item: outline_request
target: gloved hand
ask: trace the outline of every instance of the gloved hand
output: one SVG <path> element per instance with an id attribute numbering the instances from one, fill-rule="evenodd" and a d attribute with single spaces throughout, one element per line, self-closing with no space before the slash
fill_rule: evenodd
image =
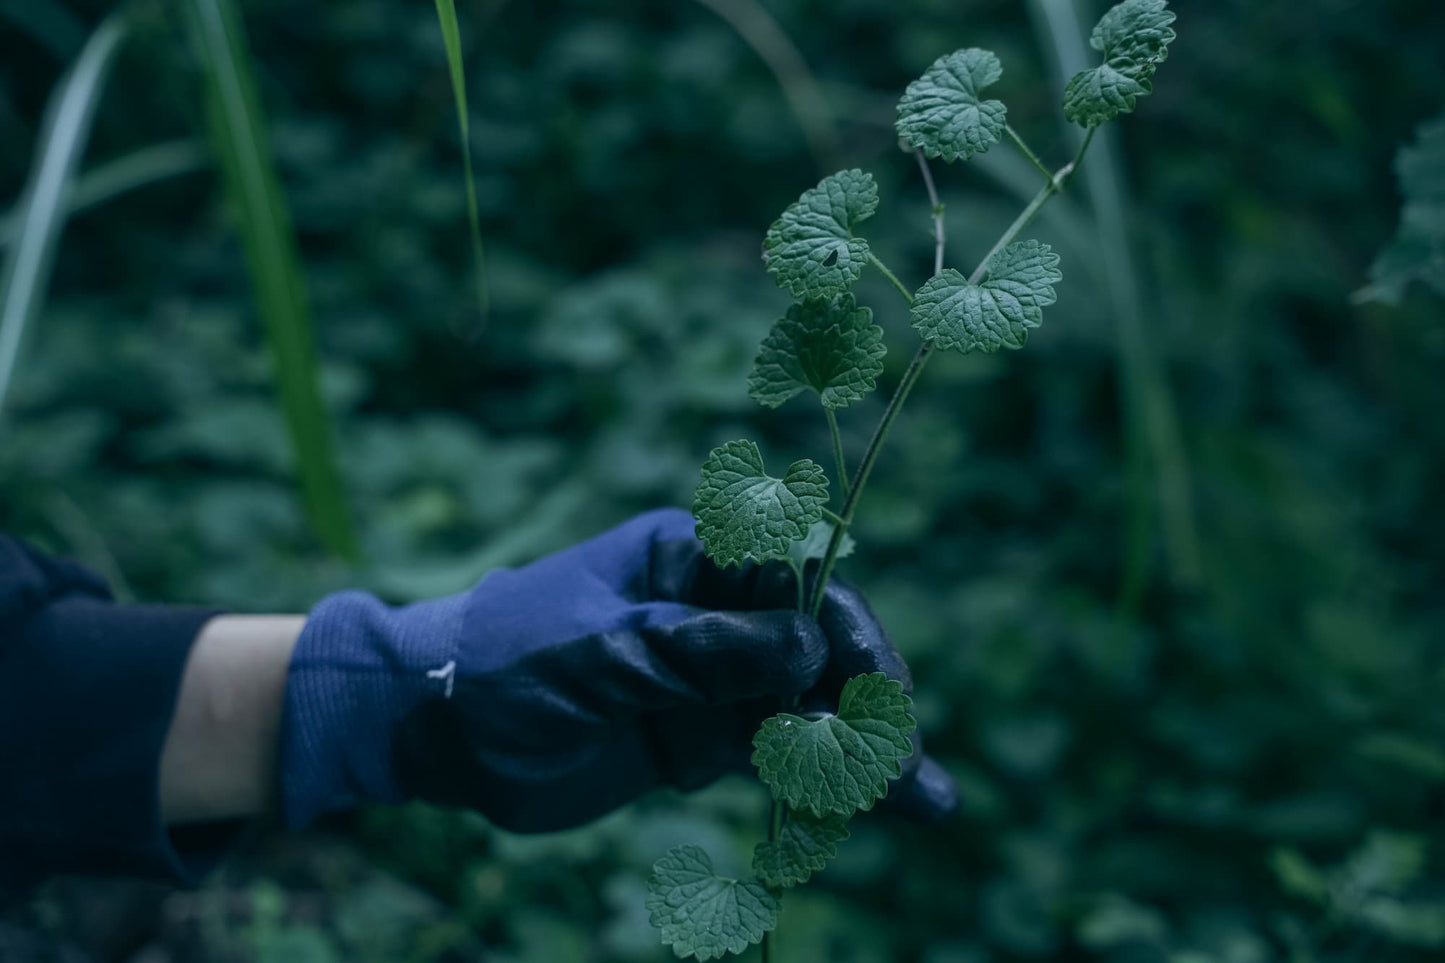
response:
<path id="1" fill-rule="evenodd" d="M 754 730 L 789 697 L 800 697 L 802 708 L 833 707 L 846 679 L 878 670 L 909 684 L 908 669 L 857 592 L 834 580 L 817 622 L 795 612 L 793 573 L 782 565 L 720 570 L 704 556 L 688 512 L 664 509 L 643 515 L 588 541 L 518 569 L 493 572 L 467 593 L 394 609 L 361 592 L 342 593 L 323 600 L 309 616 L 292 659 L 286 693 L 282 749 L 282 805 L 288 826 L 302 826 L 322 812 L 366 801 L 400 801 L 411 796 L 476 809 L 504 828 L 524 832 L 562 829 L 587 822 L 658 786 L 697 789 L 730 771 L 747 771 Z M 956 789 L 941 768 L 917 751 L 889 795 L 897 807 L 918 818 L 942 818 L 956 807 Z"/>

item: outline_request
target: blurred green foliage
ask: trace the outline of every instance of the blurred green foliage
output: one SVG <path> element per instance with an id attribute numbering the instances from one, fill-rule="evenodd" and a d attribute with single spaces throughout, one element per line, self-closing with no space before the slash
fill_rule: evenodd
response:
<path id="1" fill-rule="evenodd" d="M 862 583 L 914 668 L 922 730 L 964 787 L 963 815 L 940 829 L 862 818 L 840 860 L 789 908 L 780 949 L 789 962 L 1099 960 L 1115 963 L 1234 963 L 1437 960 L 1445 946 L 1445 443 L 1442 302 L 1417 284 L 1397 307 L 1349 304 L 1397 224 L 1394 149 L 1445 105 L 1445 7 L 1431 0 L 1317 0 L 1312 4 L 1177 0 L 1179 38 L 1151 96 L 1121 129 L 1136 276 L 1151 353 L 1167 375 L 1183 436 L 1202 558 L 1197 582 L 1174 580 L 1157 533 L 1148 532 L 1148 584 L 1136 599 L 1122 587 L 1128 521 L 1154 489 L 1133 484 L 1107 268 L 1082 188 L 1045 214 L 1038 231 L 1069 269 L 1059 304 L 1022 354 L 941 359 L 918 387 L 862 507 L 846 576 Z M 458 3 L 491 305 L 484 324 L 476 303 L 454 103 L 433 5 L 389 0 L 318 4 L 251 0 L 244 12 L 314 305 L 324 384 L 366 564 L 353 571 L 323 554 L 306 525 L 240 250 L 212 171 L 179 174 L 76 215 L 59 252 L 51 299 L 30 334 L 0 432 L 0 527 L 96 565 L 126 597 L 216 603 L 240 610 L 303 609 L 327 590 L 360 583 L 398 600 L 460 589 L 485 572 L 578 540 L 642 508 L 687 502 L 708 448 L 741 433 L 827 463 L 827 435 L 803 405 L 764 416 L 746 397 L 746 370 L 785 300 L 757 258 L 766 225 L 822 172 L 775 73 L 710 6 L 673 0 L 474 0 Z M 693 841 L 744 866 L 766 801 L 742 780 L 685 800 L 659 797 L 577 833 L 519 839 L 466 815 L 418 806 L 367 811 L 304 840 L 277 840 L 234 863 L 200 894 L 156 894 L 147 941 L 174 960 L 656 961 L 664 958 L 642 908 L 646 867 L 672 844 Z M 938 54 L 973 44 L 999 51 L 1011 121 L 1054 163 L 1067 158 L 1050 64 L 1021 5 L 991 0 L 764 0 L 832 108 L 833 161 L 875 171 L 885 211 L 869 239 L 916 286 L 931 264 L 931 223 L 916 169 L 892 141 L 892 103 Z M 97 119 L 86 167 L 202 130 L 195 65 L 174 10 L 144 4 Z M 107 4 L 0 5 L 0 199 L 19 194 L 48 92 Z M 1037 184 L 1003 158 L 942 173 L 953 257 L 981 254 Z M 81 901 L 55 893 L 18 916 L 31 928 L 83 942 Z M 896 346 L 912 338 L 894 294 L 869 276 L 858 287 Z M 872 398 L 841 419 L 854 452 L 882 402 Z M 894 350 L 883 379 L 894 384 L 909 352 Z"/>

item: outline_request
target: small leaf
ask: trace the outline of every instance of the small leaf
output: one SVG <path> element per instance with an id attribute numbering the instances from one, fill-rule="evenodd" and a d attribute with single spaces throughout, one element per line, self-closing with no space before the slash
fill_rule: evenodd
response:
<path id="1" fill-rule="evenodd" d="M 1001 347 L 1021 348 L 1027 340 L 1027 330 L 1041 324 L 1042 308 L 1056 301 L 1053 285 L 1062 280 L 1058 258 L 1045 243 L 1031 240 L 1010 244 L 988 261 L 986 278 L 976 285 L 969 284 L 959 272 L 949 268 L 928 281 L 917 293 L 911 311 L 912 324 L 928 342 L 963 353 L 978 350 L 990 353 Z"/>
<path id="2" fill-rule="evenodd" d="M 904 693 L 902 684 L 879 672 L 850 679 L 843 688 L 838 713 L 815 721 L 784 713 L 765 720 L 755 737 L 752 761 L 776 799 L 821 818 L 831 814 L 847 816 L 859 809 L 867 810 L 887 793 L 887 781 L 901 776 L 901 762 L 913 752 L 908 736 L 917 726 L 909 710 L 911 699 Z"/>
<path id="3" fill-rule="evenodd" d="M 713 449 L 705 463 L 693 506 L 698 535 L 704 543 L 706 553 L 720 566 L 739 564 L 749 559 L 759 562 L 786 557 L 791 543 L 806 537 L 811 526 L 820 519 L 828 497 L 828 480 L 823 470 L 808 458 L 794 461 L 780 480 L 766 474 L 758 447 L 751 441 L 737 440 Z"/>
<path id="4" fill-rule="evenodd" d="M 1066 118 L 1085 127 L 1092 127 L 1134 110 L 1137 97 L 1152 92 L 1151 79 L 1159 64 L 1167 58 L 1167 46 L 1177 36 L 1171 26 L 1176 15 L 1167 8 L 1167 0 L 1126 0 L 1105 13 L 1091 34 L 1090 45 L 1104 55 L 1103 65 L 1077 73 L 1067 85 L 1064 97 L 1064 113 Z"/>
<path id="5" fill-rule="evenodd" d="M 873 322 L 871 309 L 857 306 L 852 294 L 845 293 L 832 300 L 808 300 L 792 304 L 763 342 L 749 378 L 749 395 L 760 404 L 773 409 L 808 388 L 818 393 L 826 408 L 845 407 L 876 388 L 876 379 L 883 371 L 882 359 L 886 353 L 882 329 Z"/>
<path id="6" fill-rule="evenodd" d="M 1006 106 L 998 100 L 980 100 L 980 91 L 996 82 L 1002 75 L 1001 62 L 993 52 L 977 48 L 968 48 L 940 57 L 922 76 L 909 85 L 897 108 L 896 130 L 899 136 L 910 148 L 921 149 L 928 158 L 942 157 L 947 163 L 985 152 L 1002 136 L 1006 121 Z"/>
<path id="7" fill-rule="evenodd" d="M 877 187 L 872 175 L 857 168 L 834 173 L 801 195 L 768 229 L 763 250 L 767 268 L 779 285 L 799 298 L 829 298 L 847 291 L 858 278 L 869 253 L 868 241 L 853 235 L 854 227 L 874 214 L 878 203 Z"/>
<path id="8" fill-rule="evenodd" d="M 823 869 L 828 861 L 836 857 L 838 845 L 850 836 L 845 817 L 836 815 L 815 819 L 801 812 L 792 813 L 783 826 L 776 841 L 760 843 L 754 849 L 753 870 L 766 886 L 775 889 L 789 888 L 807 882 L 812 873 Z"/>
<path id="9" fill-rule="evenodd" d="M 652 924 L 660 930 L 663 943 L 670 946 L 679 958 L 693 956 L 701 962 L 743 952 L 776 926 L 780 903 L 757 879 L 736 880 L 717 876 L 707 852 L 695 845 L 676 846 L 655 863 L 648 884 L 647 904 Z"/>
<path id="10" fill-rule="evenodd" d="M 1418 143 L 1400 148 L 1395 164 L 1400 190 L 1404 200 L 1398 229 L 1392 243 L 1380 253 L 1370 269 L 1372 285 L 1355 295 L 1356 302 L 1374 300 L 1390 305 L 1399 304 L 1412 281 L 1419 281 L 1445 296 L 1445 113 L 1418 128 Z"/>
<path id="11" fill-rule="evenodd" d="M 822 519 L 811 526 L 806 537 L 791 544 L 788 550 L 788 556 L 796 565 L 801 567 L 811 560 L 824 558 L 834 529 L 834 523 L 827 519 Z M 836 557 L 840 559 L 852 556 L 857 543 L 850 534 L 845 533 Z"/>

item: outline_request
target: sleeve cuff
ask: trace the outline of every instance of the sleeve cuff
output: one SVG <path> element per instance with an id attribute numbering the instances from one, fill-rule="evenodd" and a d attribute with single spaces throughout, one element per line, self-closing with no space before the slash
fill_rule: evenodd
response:
<path id="1" fill-rule="evenodd" d="M 121 873 L 196 880 L 214 864 L 230 834 L 223 828 L 189 830 L 173 837 L 160 818 L 158 775 L 161 752 L 171 722 L 186 661 L 199 631 L 219 611 L 195 608 L 117 605 L 104 600 L 80 597 L 53 602 L 25 621 L 17 640 L 0 653 L 0 678 L 13 696 L 0 703 L 0 860 L 49 872 Z"/>

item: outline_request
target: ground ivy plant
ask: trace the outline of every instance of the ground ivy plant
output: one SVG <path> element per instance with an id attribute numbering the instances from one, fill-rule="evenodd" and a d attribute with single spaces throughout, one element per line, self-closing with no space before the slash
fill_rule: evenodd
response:
<path id="1" fill-rule="evenodd" d="M 834 564 L 853 549 L 848 532 L 876 459 L 896 417 L 931 356 L 941 350 L 963 353 L 1021 348 L 1056 297 L 1060 259 L 1045 242 L 1018 237 L 1047 201 L 1063 188 L 1083 158 L 1099 126 L 1135 109 L 1175 36 L 1167 0 L 1124 0 L 1101 17 L 1090 38 L 1102 62 L 1073 76 L 1064 91 L 1063 115 L 1086 130 L 1074 159 L 1051 171 L 1008 123 L 1006 105 L 983 94 L 1003 73 L 997 55 L 974 47 L 943 56 L 907 88 L 897 107 L 896 129 L 903 148 L 915 154 L 931 203 L 935 242 L 933 276 L 913 291 L 879 259 L 860 229 L 879 207 L 873 175 L 858 169 L 839 171 L 803 193 L 768 230 L 762 248 L 767 271 L 796 299 L 763 342 L 748 382 L 749 396 L 769 409 L 809 392 L 820 401 L 831 436 L 838 489 L 832 489 L 825 468 L 804 457 L 771 475 L 756 443 L 732 440 L 710 452 L 692 506 L 705 551 L 720 566 L 781 561 L 795 570 L 799 610 L 817 617 Z M 844 685 L 835 713 L 779 714 L 764 721 L 754 738 L 753 764 L 773 795 L 767 840 L 756 845 L 750 877 L 738 879 L 718 875 L 708 854 L 695 844 L 676 847 L 655 863 L 648 886 L 650 918 L 677 955 L 707 962 L 761 943 L 764 963 L 773 960 L 772 937 L 785 893 L 825 867 L 848 836 L 848 820 L 884 797 L 912 750 L 911 700 L 900 683 L 877 673 L 853 678 Z M 969 275 L 945 266 L 944 213 L 928 162 L 966 161 L 1007 138 L 1045 175 L 1043 187 Z M 876 388 L 886 351 L 882 330 L 850 290 L 867 266 L 879 271 L 902 295 L 921 340 L 850 477 L 837 414 Z"/>

